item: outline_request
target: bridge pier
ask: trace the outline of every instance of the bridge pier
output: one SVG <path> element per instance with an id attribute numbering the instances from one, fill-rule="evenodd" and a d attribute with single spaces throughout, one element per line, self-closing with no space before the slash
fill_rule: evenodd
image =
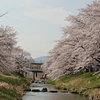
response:
<path id="1" fill-rule="evenodd" d="M 37 76 L 37 71 L 36 73 L 36 78 Z"/>
<path id="2" fill-rule="evenodd" d="M 33 82 L 37 76 L 37 72 L 33 72 Z"/>
<path id="3" fill-rule="evenodd" d="M 27 77 L 27 72 L 25 72 L 24 76 Z"/>
<path id="4" fill-rule="evenodd" d="M 33 71 L 33 81 L 35 81 L 35 73 Z"/>

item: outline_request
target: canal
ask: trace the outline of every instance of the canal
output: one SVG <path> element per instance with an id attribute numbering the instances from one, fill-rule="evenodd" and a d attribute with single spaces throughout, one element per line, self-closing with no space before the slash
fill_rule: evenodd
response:
<path id="1" fill-rule="evenodd" d="M 55 93 L 47 92 L 34 92 L 28 91 L 30 92 L 25 92 L 25 94 L 22 98 L 22 100 L 90 100 L 88 98 L 81 96 L 77 94 L 67 93 L 59 92 Z M 49 90 L 47 91 L 55 90 L 53 86 L 49 84 L 44 84 L 34 83 L 32 84 L 31 84 L 30 88 L 31 90 L 35 89 L 39 89 L 40 91 L 44 88 L 47 88 Z"/>

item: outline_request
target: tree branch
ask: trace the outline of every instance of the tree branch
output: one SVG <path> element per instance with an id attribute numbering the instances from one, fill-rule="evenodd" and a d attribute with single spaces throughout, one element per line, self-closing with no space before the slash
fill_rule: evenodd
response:
<path id="1" fill-rule="evenodd" d="M 1 14 L 0 17 L 1 17 L 7 14 L 8 12 Z"/>

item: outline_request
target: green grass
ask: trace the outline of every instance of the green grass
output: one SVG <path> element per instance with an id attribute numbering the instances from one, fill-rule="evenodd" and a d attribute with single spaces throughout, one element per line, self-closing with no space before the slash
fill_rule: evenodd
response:
<path id="1" fill-rule="evenodd" d="M 3 88 L 0 88 L 0 100 L 2 98 L 4 100 L 17 100 L 15 99 L 21 95 L 19 94 L 14 90 L 7 90 Z"/>
<path id="2" fill-rule="evenodd" d="M 12 85 L 15 85 L 19 83 L 19 78 L 12 76 L 0 75 L 0 82 L 5 82 Z"/>
<path id="3" fill-rule="evenodd" d="M 93 76 L 93 73 L 92 72 L 90 73 L 79 74 L 73 75 L 67 75 L 63 77 L 62 77 L 57 81 L 55 82 L 58 83 L 63 83 L 70 84 L 72 81 L 73 83 L 72 82 L 72 85 L 76 86 L 74 85 L 78 84 L 78 86 L 82 86 L 82 88 L 84 84 L 86 86 L 84 87 L 92 88 L 98 86 L 96 85 L 100 85 L 100 78 L 97 79 L 97 76 Z M 75 81 L 75 84 L 73 84 L 74 83 Z"/>
<path id="4" fill-rule="evenodd" d="M 48 79 L 47 78 L 46 83 L 54 85 L 57 83 L 55 82 L 57 81 Z"/>
<path id="5" fill-rule="evenodd" d="M 93 72 L 89 72 L 87 73 L 80 74 L 70 75 L 66 75 L 62 77 L 61 77 L 57 80 L 55 82 L 55 87 L 61 90 L 67 90 L 71 92 L 78 92 L 80 94 L 89 94 L 87 95 L 94 93 L 93 91 L 97 90 L 98 91 L 99 91 L 100 83 L 100 78 L 97 78 L 97 75 L 93 75 Z"/>
<path id="6" fill-rule="evenodd" d="M 20 87 L 22 90 L 26 88 L 30 85 L 31 81 L 31 79 L 23 77 L 19 77 L 11 75 L 10 76 L 6 75 L 0 75 L 0 83 L 4 83 L 8 84 L 8 86 L 0 86 L 0 100 L 17 100 L 18 97 L 21 97 L 22 93 L 21 95 L 17 89 L 17 87 Z M 9 86 L 9 89 L 8 87 Z"/>
<path id="7" fill-rule="evenodd" d="M 0 75 L 0 82 L 5 82 L 14 86 L 14 85 L 17 86 L 15 85 L 20 85 L 22 83 L 23 84 L 24 83 L 28 85 L 29 85 L 31 80 L 28 78 L 22 77 L 18 77 L 11 75 L 13 76 Z"/>

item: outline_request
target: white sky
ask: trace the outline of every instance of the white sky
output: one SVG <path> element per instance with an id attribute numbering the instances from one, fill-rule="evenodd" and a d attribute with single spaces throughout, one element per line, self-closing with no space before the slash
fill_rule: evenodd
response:
<path id="1" fill-rule="evenodd" d="M 94 0 L 0 0 L 0 8 L 1 14 L 7 12 L 7 11 L 10 12 L 6 15 L 0 18 L 0 23 L 5 26 L 8 25 L 14 28 L 18 33 L 17 38 L 18 36 L 17 42 L 18 40 L 18 45 L 22 47 L 24 50 L 30 52 L 33 58 L 35 58 L 40 56 L 44 56 L 48 55 L 48 52 L 53 48 L 55 43 L 54 41 L 60 39 L 62 35 L 61 27 L 63 27 L 69 23 L 63 20 L 70 14 L 76 14 L 78 13 L 78 9 L 86 7 L 87 4 L 91 4 Z"/>

